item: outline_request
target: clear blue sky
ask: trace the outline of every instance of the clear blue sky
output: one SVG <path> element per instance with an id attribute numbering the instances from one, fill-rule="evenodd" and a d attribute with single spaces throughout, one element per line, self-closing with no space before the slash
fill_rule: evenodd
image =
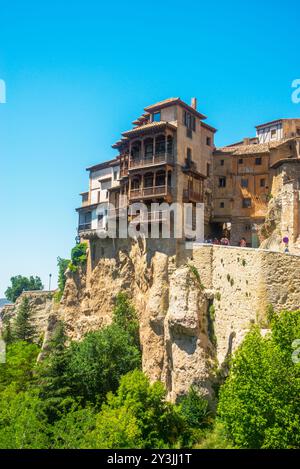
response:
<path id="1" fill-rule="evenodd" d="M 49 271 L 56 277 L 56 256 L 68 257 L 76 235 L 77 216 L 74 210 L 81 203 L 77 193 L 87 189 L 86 167 L 111 157 L 115 154 L 110 146 L 141 112 L 143 107 L 167 97 L 178 96 L 189 102 L 191 96 L 197 96 L 200 111 L 208 116 L 207 122 L 219 129 L 215 143 L 222 145 L 253 134 L 255 125 L 271 119 L 300 116 L 300 106 L 291 102 L 291 81 L 300 77 L 299 54 L 300 50 L 299 19 L 300 8 L 298 0 L 286 1 L 180 1 L 83 1 L 6 1 L 0 0 L 0 78 L 5 80 L 7 87 L 7 105 L 0 104 L 0 171 L 1 231 L 0 298 L 8 285 L 12 274 L 39 275 L 47 286 Z"/>

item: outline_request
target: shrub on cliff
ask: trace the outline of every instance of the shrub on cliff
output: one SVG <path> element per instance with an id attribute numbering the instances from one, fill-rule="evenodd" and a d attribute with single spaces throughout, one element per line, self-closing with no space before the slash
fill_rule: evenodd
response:
<path id="1" fill-rule="evenodd" d="M 187 430 L 185 421 L 177 410 L 175 406 L 166 401 L 166 391 L 161 382 L 150 383 L 149 379 L 138 369 L 122 377 L 116 394 L 109 393 L 107 403 L 103 404 L 101 412 L 97 415 L 96 428 L 87 436 L 88 446 L 92 448 L 166 448 L 179 446 L 179 441 Z"/>
<path id="2" fill-rule="evenodd" d="M 101 402 L 109 391 L 114 391 L 117 389 L 121 376 L 132 370 L 141 366 L 141 357 L 140 352 L 134 343 L 128 332 L 117 325 L 113 324 L 99 331 L 88 333 L 82 342 L 73 342 L 68 349 L 67 379 L 73 395 L 82 397 L 84 401 Z"/>
<path id="3" fill-rule="evenodd" d="M 232 361 L 232 367 L 228 378 L 220 391 L 220 396 L 218 412 L 225 426 L 235 445 L 242 448 L 300 448 L 300 416 L 299 412 L 300 380 L 300 363 L 294 363 L 292 356 L 294 350 L 292 345 L 295 340 L 300 338 L 300 311 L 286 312 L 271 317 L 271 333 L 263 337 L 258 327 L 253 327 L 236 353 Z"/>
<path id="4" fill-rule="evenodd" d="M 40 277 L 36 276 L 36 277 L 31 276 L 28 278 L 20 275 L 10 278 L 11 286 L 5 291 L 5 295 L 7 299 L 14 303 L 21 294 L 24 291 L 39 290 L 43 290 L 43 285 L 41 281 Z"/>
<path id="5" fill-rule="evenodd" d="M 113 312 L 113 323 L 117 325 L 129 333 L 129 334 L 133 339 L 134 343 L 139 347 L 140 346 L 139 335 L 139 323 L 136 312 L 134 308 L 130 302 L 127 294 L 123 292 L 119 292 L 116 298 L 115 306 Z"/>
<path id="6" fill-rule="evenodd" d="M 84 265 L 87 261 L 87 243 L 78 243 L 71 251 L 71 260 L 68 265 L 68 268 L 75 273 L 80 265 Z"/>

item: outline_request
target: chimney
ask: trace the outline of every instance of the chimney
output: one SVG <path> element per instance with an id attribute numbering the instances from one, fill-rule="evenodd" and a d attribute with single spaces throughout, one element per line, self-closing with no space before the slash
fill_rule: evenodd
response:
<path id="1" fill-rule="evenodd" d="M 246 145 L 250 145 L 250 138 L 244 138 L 243 140 L 243 144 Z"/>
<path id="2" fill-rule="evenodd" d="M 195 97 L 194 96 L 191 100 L 191 107 L 196 110 L 197 108 L 197 98 Z"/>

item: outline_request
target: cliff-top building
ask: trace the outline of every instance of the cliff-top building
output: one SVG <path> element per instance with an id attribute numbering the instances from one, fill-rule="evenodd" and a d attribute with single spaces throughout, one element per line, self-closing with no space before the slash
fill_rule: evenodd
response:
<path id="1" fill-rule="evenodd" d="M 237 244 L 243 236 L 248 246 L 257 247 L 277 230 L 276 245 L 284 234 L 296 245 L 300 231 L 298 191 L 299 187 L 298 166 L 300 154 L 300 119 L 283 119 L 256 126 L 256 137 L 247 139 L 222 148 L 215 148 L 214 137 L 216 129 L 204 122 L 206 118 L 197 108 L 197 100 L 193 98 L 190 106 L 178 98 L 170 98 L 145 108 L 144 113 L 133 122 L 133 128 L 122 133 L 121 137 L 113 146 L 118 152 L 118 156 L 113 160 L 88 168 L 90 175 L 89 191 L 82 194 L 82 205 L 79 209 L 79 236 L 86 239 L 92 236 L 96 230 L 105 228 L 108 215 L 108 202 L 113 203 L 117 211 L 125 205 L 142 202 L 148 206 L 148 218 L 155 219 L 155 214 L 151 212 L 151 202 L 205 203 L 205 235 L 220 238 L 225 232 L 231 239 L 231 244 Z M 270 207 L 277 203 L 280 213 L 280 228 L 272 229 L 272 211 Z M 292 183 L 288 172 L 296 175 Z"/>

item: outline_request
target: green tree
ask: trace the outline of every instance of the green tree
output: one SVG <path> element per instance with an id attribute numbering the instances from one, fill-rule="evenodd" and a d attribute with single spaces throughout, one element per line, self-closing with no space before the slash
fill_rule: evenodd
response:
<path id="1" fill-rule="evenodd" d="M 57 258 L 58 274 L 58 292 L 56 293 L 55 300 L 60 301 L 63 295 L 64 290 L 66 281 L 66 277 L 65 273 L 69 265 L 70 261 L 69 259 L 64 259 L 60 257 Z"/>
<path id="2" fill-rule="evenodd" d="M 99 331 L 88 333 L 82 342 L 73 342 L 68 349 L 68 360 L 66 372 L 68 383 L 72 390 L 72 395 L 76 396 L 80 396 L 86 401 L 96 402 L 97 400 L 102 401 L 105 397 L 107 392 L 116 390 L 118 386 L 121 376 L 129 371 L 141 366 L 141 355 L 139 350 L 133 342 L 132 337 L 125 331 L 117 325 L 113 324 Z"/>
<path id="3" fill-rule="evenodd" d="M 174 405 L 166 401 L 166 392 L 161 382 L 150 383 L 148 378 L 139 370 L 135 370 L 122 377 L 116 394 L 108 393 L 107 402 L 103 404 L 101 412 L 97 415 L 96 428 L 88 437 L 91 447 L 98 448 L 165 448 L 177 446 L 186 430 L 186 424 Z"/>
<path id="4" fill-rule="evenodd" d="M 58 421 L 57 419 L 51 428 L 51 447 L 57 449 L 76 449 L 86 447 L 86 435 L 94 429 L 95 425 L 95 417 L 96 415 L 94 409 L 91 407 L 82 408 L 76 404 L 74 402 L 72 406 Z"/>
<path id="5" fill-rule="evenodd" d="M 236 353 L 232 361 L 232 367 L 228 378 L 220 391 L 220 397 L 218 412 L 225 425 L 226 430 L 236 446 L 243 448 L 300 448 L 300 364 L 293 363 L 292 356 L 293 349 L 292 342 L 300 337 L 300 311 L 289 312 L 285 311 L 278 315 L 274 315 L 271 319 L 271 332 L 263 338 L 258 327 L 253 327 Z"/>
<path id="6" fill-rule="evenodd" d="M 15 339 L 30 342 L 32 342 L 35 336 L 35 329 L 31 322 L 31 315 L 29 299 L 26 296 L 22 301 L 18 309 L 16 319 L 14 325 L 14 331 L 13 331 Z"/>
<path id="7" fill-rule="evenodd" d="M 133 339 L 135 344 L 139 347 L 140 346 L 139 335 L 139 323 L 136 312 L 134 308 L 130 302 L 127 294 L 121 291 L 116 297 L 116 301 L 115 306 L 113 312 L 113 323 L 117 325 L 126 331 L 131 335 Z"/>
<path id="8" fill-rule="evenodd" d="M 29 278 L 19 275 L 11 278 L 11 286 L 8 287 L 5 293 L 7 299 L 14 303 L 21 294 L 24 291 L 39 290 L 43 290 L 43 285 L 41 281 L 40 277 L 36 276 L 37 277 L 30 276 Z"/>
<path id="9" fill-rule="evenodd" d="M 86 263 L 87 259 L 87 243 L 78 243 L 71 251 L 71 261 L 68 266 L 72 271 L 76 271 L 80 265 L 84 265 Z"/>
<path id="10" fill-rule="evenodd" d="M 179 407 L 182 414 L 185 418 L 189 426 L 195 428 L 205 428 L 210 426 L 213 422 L 213 418 L 211 410 L 209 408 L 209 401 L 200 394 L 198 389 L 193 385 L 189 390 L 188 394 L 182 398 L 181 398 Z"/>
<path id="11" fill-rule="evenodd" d="M 22 341 L 18 341 L 8 345 L 6 352 L 6 363 L 0 365 L 0 391 L 1 391 L 11 384 L 14 384 L 16 390 L 25 390 L 33 380 L 34 373 L 37 357 L 40 351 L 38 346 L 34 344 L 30 344 Z"/>
<path id="12" fill-rule="evenodd" d="M 0 449 L 36 449 L 47 448 L 49 444 L 48 435 L 48 428 L 47 421 L 42 409 L 42 403 L 37 393 L 33 391 L 17 392 L 13 383 L 0 393 Z"/>
<path id="13" fill-rule="evenodd" d="M 11 320 L 9 320 L 4 324 L 3 331 L 3 339 L 7 345 L 11 344 L 13 342 L 14 338 L 13 336 L 11 324 Z"/>

